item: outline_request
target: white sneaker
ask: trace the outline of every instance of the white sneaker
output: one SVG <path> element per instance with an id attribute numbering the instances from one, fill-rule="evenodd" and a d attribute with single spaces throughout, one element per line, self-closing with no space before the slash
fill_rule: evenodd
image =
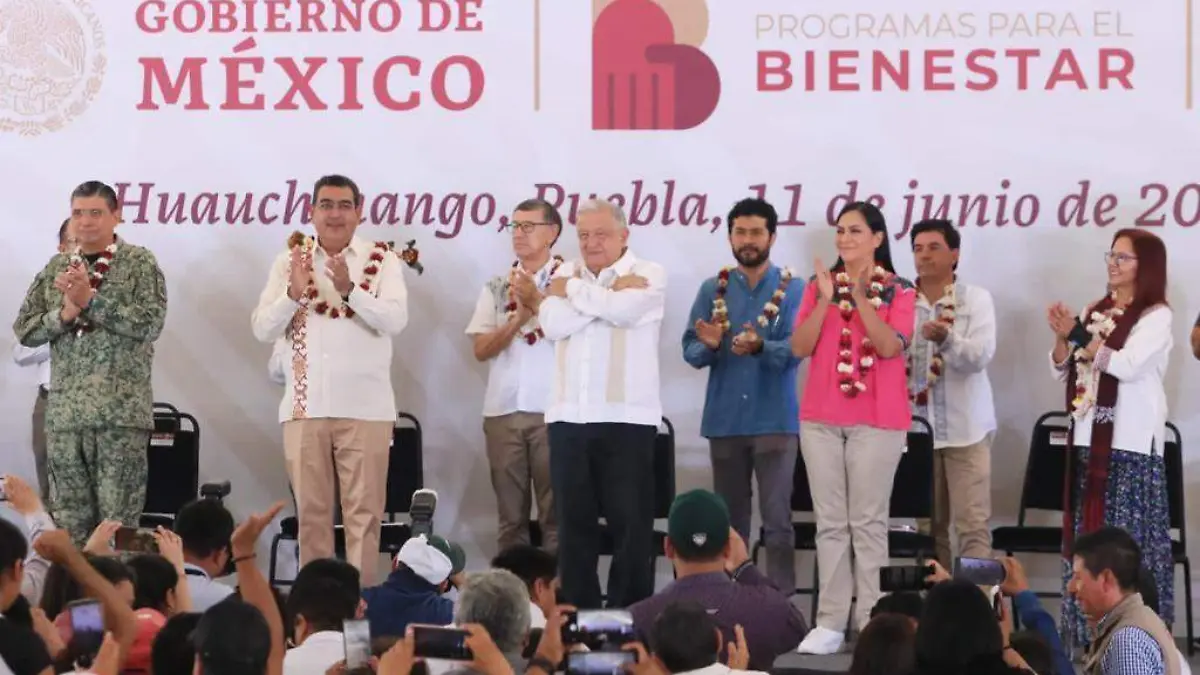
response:
<path id="1" fill-rule="evenodd" d="M 839 653 L 844 643 L 844 633 L 817 626 L 811 630 L 796 649 L 797 653 L 817 655 L 827 655 Z"/>

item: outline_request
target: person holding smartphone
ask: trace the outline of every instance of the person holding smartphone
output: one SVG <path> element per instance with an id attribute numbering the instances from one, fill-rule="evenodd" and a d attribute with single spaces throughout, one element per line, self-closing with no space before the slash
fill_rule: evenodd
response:
<path id="1" fill-rule="evenodd" d="M 857 596 L 856 625 L 861 629 L 869 620 L 869 612 L 880 596 L 879 570 L 888 560 L 887 519 L 893 480 L 912 420 L 907 387 L 905 352 L 912 338 L 916 297 L 913 284 L 894 273 L 884 215 L 873 204 L 858 202 L 847 205 L 837 217 L 835 240 L 839 256 L 834 266 L 827 270 L 818 258 L 813 282 L 806 286 L 791 343 L 795 356 L 811 359 L 800 409 L 801 447 L 814 503 L 820 595 L 815 627 L 798 646 L 801 653 L 830 654 L 842 649 L 852 598 Z"/>

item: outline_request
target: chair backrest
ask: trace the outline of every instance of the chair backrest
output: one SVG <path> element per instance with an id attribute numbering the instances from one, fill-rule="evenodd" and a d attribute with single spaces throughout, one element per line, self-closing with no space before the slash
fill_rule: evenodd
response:
<path id="1" fill-rule="evenodd" d="M 1181 434 L 1174 424 L 1168 423 L 1167 428 L 1171 435 L 1164 443 L 1163 452 L 1166 476 L 1169 513 L 1170 529 L 1178 531 L 1178 540 L 1186 546 L 1187 541 L 1185 491 Z"/>
<path id="2" fill-rule="evenodd" d="M 890 499 L 889 518 L 931 518 L 933 510 L 933 430 L 928 421 L 922 417 L 913 416 L 914 429 L 907 432 L 906 447 L 901 457 L 895 473 Z"/>
<path id="3" fill-rule="evenodd" d="M 180 412 L 173 405 L 155 402 L 153 418 L 155 428 L 150 437 L 147 449 L 147 474 L 146 497 L 142 511 L 147 514 L 174 516 L 183 506 L 197 498 L 199 487 L 199 454 L 200 432 L 197 420 L 190 414 Z"/>
<path id="4" fill-rule="evenodd" d="M 813 513 L 814 507 L 812 493 L 802 452 L 797 452 L 793 476 L 793 487 L 791 499 L 791 510 L 795 513 Z"/>
<path id="5" fill-rule="evenodd" d="M 1018 515 L 1018 525 L 1024 526 L 1026 509 L 1061 512 L 1063 508 L 1063 490 L 1068 464 L 1071 454 L 1067 444 L 1070 419 L 1066 412 L 1054 411 L 1043 414 L 1035 423 L 1032 432 Z"/>
<path id="6" fill-rule="evenodd" d="M 396 514 L 408 513 L 411 506 L 412 494 L 423 487 L 423 438 L 421 424 L 415 416 L 405 412 L 399 412 L 389 452 L 386 501 L 385 511 L 394 518 Z"/>
<path id="7" fill-rule="evenodd" d="M 654 453 L 654 467 L 655 499 L 654 506 L 656 519 L 667 518 L 676 495 L 675 433 L 673 425 L 667 418 L 663 416 L 661 428 L 655 440 Z"/>

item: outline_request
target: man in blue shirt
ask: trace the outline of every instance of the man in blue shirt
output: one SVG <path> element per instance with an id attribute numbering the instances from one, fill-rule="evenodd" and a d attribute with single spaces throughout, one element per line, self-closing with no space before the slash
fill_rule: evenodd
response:
<path id="1" fill-rule="evenodd" d="M 727 219 L 730 242 L 737 265 L 724 268 L 718 275 L 705 281 L 699 289 L 682 342 L 684 359 L 696 369 L 710 368 L 700 435 L 709 439 L 715 490 L 728 504 L 732 525 L 745 541 L 750 541 L 752 473 L 757 479 L 767 558 L 767 577 L 782 591 L 789 594 L 795 587 L 791 494 L 798 443 L 797 359 L 791 354 L 790 337 L 803 293 L 803 282 L 769 261 L 778 221 L 776 210 L 762 199 L 746 199 L 735 204 Z"/>

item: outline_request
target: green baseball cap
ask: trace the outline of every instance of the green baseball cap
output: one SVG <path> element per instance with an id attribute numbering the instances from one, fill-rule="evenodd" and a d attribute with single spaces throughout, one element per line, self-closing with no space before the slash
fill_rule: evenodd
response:
<path id="1" fill-rule="evenodd" d="M 672 504 L 668 518 L 668 537 L 672 545 L 684 559 L 693 560 L 713 559 L 720 555 L 729 540 L 730 524 L 730 515 L 724 499 L 709 490 L 697 489 L 679 495 Z"/>
<path id="2" fill-rule="evenodd" d="M 430 535 L 428 539 L 429 544 L 447 556 L 451 563 L 451 569 L 450 576 L 460 573 L 465 569 L 465 552 L 459 544 L 451 542 L 440 536 L 436 535 Z"/>

